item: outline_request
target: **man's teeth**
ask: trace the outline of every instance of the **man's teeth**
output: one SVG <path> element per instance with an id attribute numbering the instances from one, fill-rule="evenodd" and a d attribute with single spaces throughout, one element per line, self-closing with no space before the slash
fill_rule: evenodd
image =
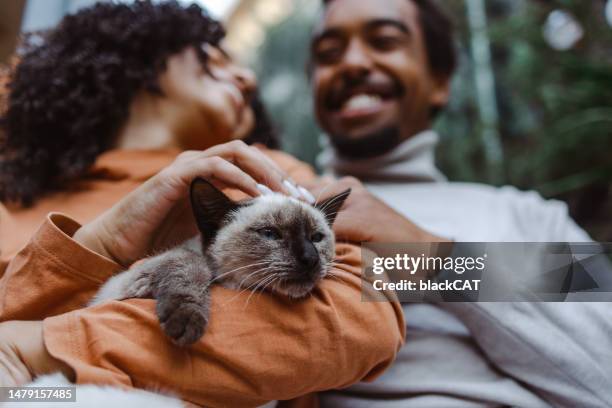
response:
<path id="1" fill-rule="evenodd" d="M 343 106 L 344 109 L 366 109 L 376 107 L 383 101 L 378 95 L 373 95 L 359 94 L 352 97 L 345 102 Z"/>

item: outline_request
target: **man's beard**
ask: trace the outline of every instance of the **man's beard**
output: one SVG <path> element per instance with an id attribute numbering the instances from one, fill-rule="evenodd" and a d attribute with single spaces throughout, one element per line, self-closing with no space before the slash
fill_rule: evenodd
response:
<path id="1" fill-rule="evenodd" d="M 337 153 L 341 156 L 350 159 L 363 159 L 375 157 L 381 155 L 390 151 L 400 144 L 401 140 L 400 132 L 398 127 L 388 127 L 362 137 L 355 139 L 344 136 L 329 134 L 330 140 Z"/>

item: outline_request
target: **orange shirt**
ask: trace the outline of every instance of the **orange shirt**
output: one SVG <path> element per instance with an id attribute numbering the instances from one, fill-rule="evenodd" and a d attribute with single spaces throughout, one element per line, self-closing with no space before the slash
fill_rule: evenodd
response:
<path id="1" fill-rule="evenodd" d="M 79 383 L 113 384 L 118 386 L 170 390 L 190 402 L 205 406 L 257 406 L 271 400 L 287 400 L 313 392 L 344 387 L 356 382 L 373 379 L 391 364 L 404 338 L 403 316 L 399 304 L 394 302 L 362 302 L 360 252 L 356 245 L 337 243 L 337 279 L 325 279 L 307 300 L 297 302 L 266 294 L 251 297 L 247 305 L 248 292 L 240 294 L 220 286 L 213 286 L 211 317 L 205 336 L 190 348 L 180 348 L 173 345 L 161 331 L 151 298 L 109 302 L 95 307 L 83 307 L 104 281 L 121 269 L 119 265 L 84 248 L 70 238 L 82 223 L 89 222 L 147 179 L 172 162 L 178 151 L 111 151 L 102 155 L 88 176 L 66 191 L 48 196 L 29 209 L 0 208 L 0 320 L 44 320 L 44 341 L 50 353 L 74 368 Z M 300 184 L 316 176 L 308 166 L 280 152 L 263 150 Z M 46 215 L 54 211 L 70 214 L 71 218 L 57 213 Z"/>

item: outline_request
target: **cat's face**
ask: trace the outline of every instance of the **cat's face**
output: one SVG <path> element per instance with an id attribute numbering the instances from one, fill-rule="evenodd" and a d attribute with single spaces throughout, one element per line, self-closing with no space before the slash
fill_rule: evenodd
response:
<path id="1" fill-rule="evenodd" d="M 266 290 L 295 298 L 305 297 L 327 273 L 335 256 L 335 241 L 331 226 L 337 212 L 348 195 L 348 191 L 314 207 L 298 200 L 280 195 L 262 196 L 244 203 L 234 203 L 203 180 L 199 188 L 192 186 L 192 205 L 205 242 L 209 242 L 205 250 L 216 263 L 216 275 L 229 287 L 257 290 Z M 212 222 L 211 217 L 221 217 L 220 221 Z M 228 207 L 226 211 L 218 210 L 223 205 Z"/>

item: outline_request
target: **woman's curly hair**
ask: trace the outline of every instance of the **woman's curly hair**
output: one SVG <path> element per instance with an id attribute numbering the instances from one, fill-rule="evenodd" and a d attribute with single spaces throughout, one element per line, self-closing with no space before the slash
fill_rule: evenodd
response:
<path id="1" fill-rule="evenodd" d="M 56 28 L 39 37 L 39 41 L 26 41 L 19 61 L 9 79 L 5 113 L 0 123 L 0 201 L 19 203 L 26 206 L 46 192 L 56 190 L 66 183 L 86 173 L 99 154 L 112 147 L 118 132 L 127 119 L 131 102 L 138 91 L 145 89 L 159 93 L 157 79 L 169 57 L 192 45 L 197 50 L 202 63 L 206 64 L 206 56 L 201 47 L 203 43 L 217 45 L 225 34 L 222 26 L 197 5 L 184 7 L 175 2 L 153 3 L 147 0 L 126 4 L 100 3 L 65 17 Z"/>

